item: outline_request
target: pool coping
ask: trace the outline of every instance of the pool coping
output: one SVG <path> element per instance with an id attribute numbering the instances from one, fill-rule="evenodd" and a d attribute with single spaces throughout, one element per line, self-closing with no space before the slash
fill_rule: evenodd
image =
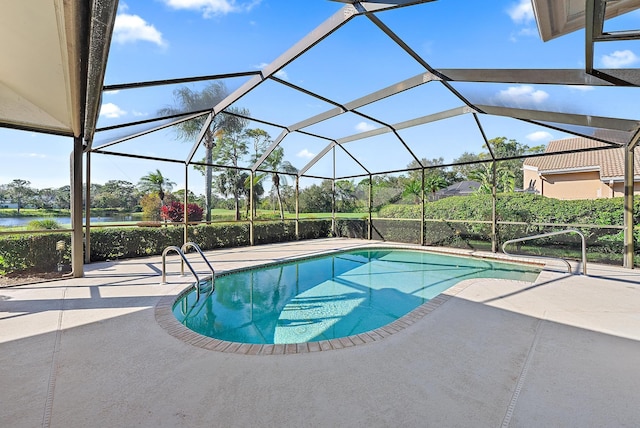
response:
<path id="1" fill-rule="evenodd" d="M 479 281 L 485 281 L 489 278 L 463 280 L 394 321 L 371 331 L 343 337 L 318 341 L 287 344 L 253 344 L 229 341 L 208 337 L 194 331 L 181 324 L 172 312 L 175 302 L 187 293 L 194 287 L 193 283 L 179 286 L 178 294 L 168 294 L 162 297 L 155 307 L 155 318 L 157 322 L 167 333 L 183 342 L 203 349 L 231 354 L 254 355 L 274 355 L 297 354 L 335 350 L 364 345 L 382 340 L 409 327 L 473 284 Z M 224 271 L 220 276 L 264 266 L 277 265 L 330 254 L 341 250 L 331 250 L 326 252 L 292 257 L 287 259 Z M 491 257 L 487 255 L 480 256 L 462 252 L 443 251 L 442 253 L 477 258 L 492 259 L 503 262 L 511 262 L 520 264 L 539 265 L 542 271 L 544 267 L 539 261 L 518 257 Z M 429 248 L 392 245 L 375 245 L 365 249 L 404 249 L 429 252 L 439 252 Z"/>

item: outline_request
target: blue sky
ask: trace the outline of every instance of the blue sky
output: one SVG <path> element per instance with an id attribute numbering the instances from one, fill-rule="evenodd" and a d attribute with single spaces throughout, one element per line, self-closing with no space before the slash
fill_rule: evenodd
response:
<path id="1" fill-rule="evenodd" d="M 316 0 L 295 3 L 283 0 L 121 0 L 104 84 L 111 84 L 258 70 L 267 65 L 344 5 L 336 1 Z M 543 43 L 539 38 L 529 0 L 477 2 L 441 1 L 385 12 L 377 16 L 434 68 L 584 68 L 584 31 L 580 31 Z M 343 104 L 425 71 L 422 67 L 406 55 L 364 17 L 356 18 L 277 74 L 281 78 Z M 637 89 L 552 87 L 548 85 L 460 84 L 453 85 L 474 102 L 633 119 L 637 119 Z M 0 139 L 3 143 L 0 184 L 19 178 L 29 180 L 35 188 L 58 187 L 69 183 L 68 164 L 73 142 L 68 139 L 0 128 Z M 448 163 L 464 152 L 481 152 L 482 140 L 469 114 L 445 122 L 409 129 L 400 134 L 419 157 L 436 158 L 442 156 Z M 333 107 L 321 101 L 268 82 L 233 105 L 249 109 L 253 117 L 288 125 Z M 463 105 L 433 81 L 412 91 L 360 109 L 391 124 Z M 122 91 L 104 94 L 99 127 L 153 117 L 159 109 L 173 104 L 172 87 Z M 100 183 L 116 178 L 136 183 L 143 174 L 158 168 L 180 187 L 184 187 L 184 166 L 93 154 L 92 159 L 93 182 Z M 372 170 L 402 168 L 412 159 L 396 142 L 381 137 L 345 145 Z M 569 135 L 514 120 L 486 117 L 482 120 L 488 138 L 504 136 L 533 146 Z M 175 141 L 175 134 L 168 130 L 109 148 L 116 151 L 152 156 L 184 158 L 193 144 Z M 603 68 L 638 67 L 640 50 L 637 42 L 610 42 L 596 45 L 595 66 Z M 354 114 L 346 114 L 308 129 L 338 138 L 381 126 Z M 325 146 L 327 142 L 302 135 L 292 135 L 283 142 L 287 159 L 300 168 Z M 606 23 L 612 29 L 637 29 L 640 13 L 634 12 Z M 336 163 L 344 175 L 363 172 L 347 157 L 339 152 Z M 201 194 L 202 176 L 193 170 L 189 174 L 190 188 Z M 332 173 L 329 158 L 310 170 L 320 176 Z M 254 123 L 250 126 L 265 128 L 274 139 L 281 130 Z M 225 82 L 230 90 L 237 88 L 244 80 L 235 79 Z M 204 84 L 191 84 L 196 90 Z M 385 147 L 382 152 L 371 147 Z"/>

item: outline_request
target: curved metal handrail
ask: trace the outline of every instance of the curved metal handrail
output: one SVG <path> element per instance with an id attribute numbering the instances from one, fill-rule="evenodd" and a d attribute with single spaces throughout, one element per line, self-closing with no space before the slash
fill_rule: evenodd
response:
<path id="1" fill-rule="evenodd" d="M 213 268 L 198 245 L 196 243 L 192 242 L 186 242 L 186 243 L 182 245 L 181 250 L 185 256 L 186 258 L 186 250 L 189 248 L 194 248 L 200 255 L 208 267 L 211 272 L 212 276 L 212 287 L 215 276 L 215 272 Z M 181 265 L 181 270 L 184 275 L 184 265 Z"/>
<path id="2" fill-rule="evenodd" d="M 194 276 L 196 280 L 196 285 L 197 295 L 199 298 L 200 292 L 200 280 L 197 274 L 193 268 L 180 248 L 176 246 L 168 246 L 163 250 L 162 257 L 162 278 L 161 285 L 166 284 L 166 257 L 167 253 L 171 251 L 175 251 L 181 258 L 184 263 L 186 263 L 189 269 Z M 184 274 L 184 272 L 181 273 Z"/>
<path id="3" fill-rule="evenodd" d="M 502 248 L 503 253 L 507 255 L 518 256 L 514 254 L 509 253 L 504 249 L 508 244 L 536 239 L 546 237 L 570 233 L 576 233 L 581 236 L 582 246 L 582 260 L 583 274 L 587 276 L 586 244 L 586 240 L 583 233 L 576 229 L 567 229 L 565 230 L 552 232 L 509 240 L 503 243 Z M 569 274 L 571 272 L 571 266 L 569 262 L 563 258 L 539 256 L 531 256 L 527 255 L 527 257 L 546 259 L 562 260 L 567 265 Z"/>

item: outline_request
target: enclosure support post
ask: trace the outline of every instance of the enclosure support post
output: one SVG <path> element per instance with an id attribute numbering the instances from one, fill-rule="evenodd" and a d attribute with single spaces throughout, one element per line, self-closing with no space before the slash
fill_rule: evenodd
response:
<path id="1" fill-rule="evenodd" d="M 83 277 L 83 227 L 82 223 L 83 215 L 83 206 L 82 202 L 83 188 L 82 160 L 83 152 L 83 148 L 82 137 L 74 137 L 74 148 L 72 153 L 71 162 L 71 226 L 72 230 L 71 243 L 71 252 L 72 276 L 75 278 Z"/>
<path id="2" fill-rule="evenodd" d="M 296 240 L 300 240 L 299 227 L 299 219 L 300 221 L 299 214 L 299 176 L 296 176 L 295 179 L 295 230 Z"/>
<path id="3" fill-rule="evenodd" d="M 624 244 L 623 267 L 633 269 L 634 265 L 634 241 L 633 237 L 634 233 L 633 211 L 634 201 L 634 144 L 629 144 L 625 149 L 625 171 L 624 194 L 624 238 Z"/>
<path id="4" fill-rule="evenodd" d="M 185 165 L 185 190 L 183 204 L 183 221 L 184 225 L 183 238 L 183 245 L 190 241 L 188 235 L 188 224 L 189 220 L 188 215 L 188 194 L 189 190 L 188 181 L 188 170 L 189 166 L 187 162 Z"/>
<path id="5" fill-rule="evenodd" d="M 254 196 L 254 184 L 255 174 L 253 170 L 251 170 L 250 175 L 250 184 L 249 205 L 250 216 L 249 214 L 250 232 L 250 244 L 252 247 L 255 243 L 254 230 L 254 203 L 255 205 Z"/>
<path id="6" fill-rule="evenodd" d="M 369 241 L 370 240 L 372 239 L 372 220 L 373 198 L 373 194 L 372 190 L 373 186 L 372 183 L 372 179 L 373 175 L 369 174 L 369 185 L 368 194 L 369 198 L 368 217 L 369 221 L 368 222 L 367 233 Z"/>
<path id="7" fill-rule="evenodd" d="M 492 239 L 492 252 L 495 253 L 498 251 L 497 221 L 496 202 L 497 197 L 496 186 L 496 175 L 497 169 L 495 159 L 492 162 Z"/>
<path id="8" fill-rule="evenodd" d="M 425 228 L 426 226 L 425 217 L 425 202 L 426 204 L 425 195 L 425 168 L 422 168 L 421 173 L 421 226 L 420 241 L 420 245 L 424 246 L 426 241 L 425 233 L 426 234 Z"/>
<path id="9" fill-rule="evenodd" d="M 85 201 L 85 222 L 84 245 L 84 262 L 88 264 L 90 261 L 91 250 L 90 239 L 90 234 L 91 200 L 91 163 L 90 159 L 91 152 L 86 152 L 86 168 Z"/>
<path id="10" fill-rule="evenodd" d="M 335 183 L 336 179 L 336 152 L 335 145 L 332 149 L 333 157 L 333 168 L 332 191 L 332 236 L 337 237 L 336 218 L 336 187 Z"/>

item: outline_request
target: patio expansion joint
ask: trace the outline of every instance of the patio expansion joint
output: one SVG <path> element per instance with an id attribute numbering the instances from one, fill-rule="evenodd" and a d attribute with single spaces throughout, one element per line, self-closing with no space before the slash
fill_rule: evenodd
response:
<path id="1" fill-rule="evenodd" d="M 51 424 L 55 386 L 57 378 L 59 363 L 58 359 L 62 336 L 62 326 L 64 311 L 64 305 L 66 297 L 67 287 L 64 287 L 62 293 L 56 330 L 50 368 L 46 399 L 44 408 L 42 426 L 44 428 L 49 427 Z"/>
<path id="2" fill-rule="evenodd" d="M 532 363 L 533 357 L 540 337 L 541 327 L 545 319 L 541 318 L 536 324 L 534 338 L 527 352 L 527 356 L 519 376 L 511 399 L 501 426 L 503 428 L 508 428 L 510 424 L 520 393 L 523 387 L 530 367 Z"/>

